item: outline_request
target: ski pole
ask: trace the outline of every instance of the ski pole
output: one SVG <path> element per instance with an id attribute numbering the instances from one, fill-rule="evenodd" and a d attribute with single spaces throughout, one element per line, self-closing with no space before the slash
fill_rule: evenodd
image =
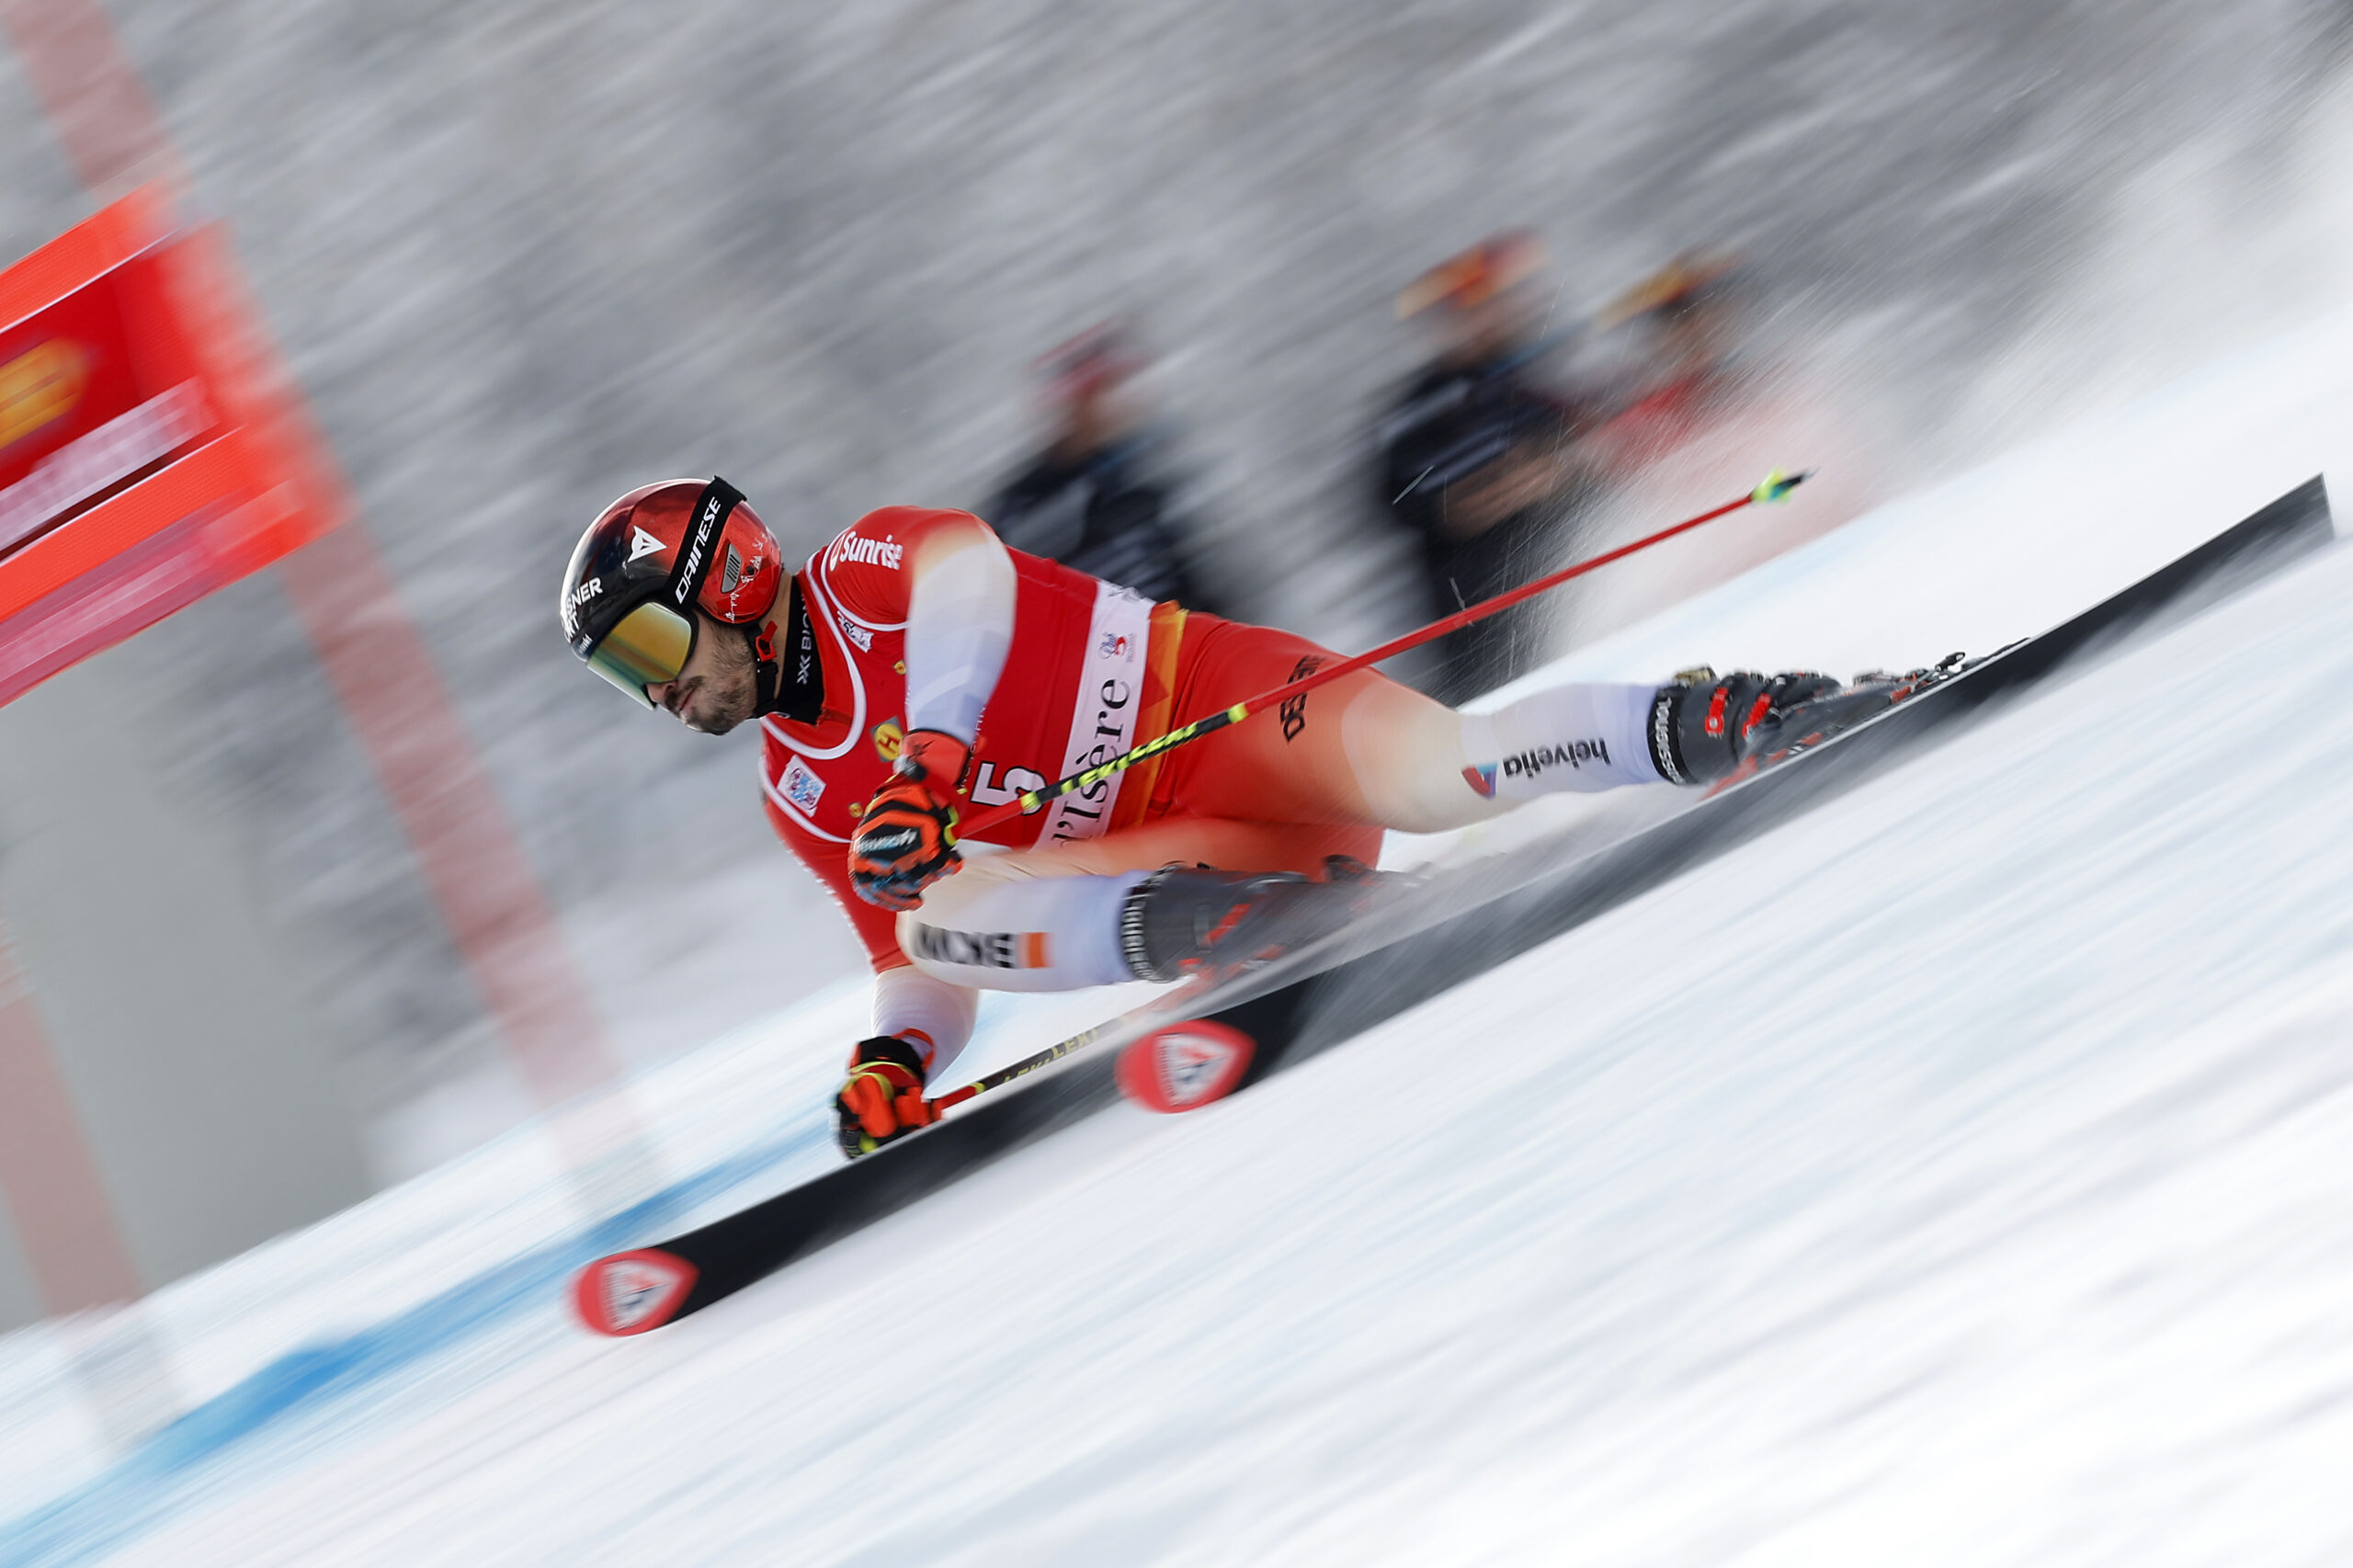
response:
<path id="1" fill-rule="evenodd" d="M 1005 1066 L 975 1081 L 945 1093 L 930 1102 L 935 1111 L 947 1109 L 1048 1065 L 1091 1044 L 1123 1021 L 1122 1017 L 1114 1017 L 1050 1047 Z"/>
<path id="2" fill-rule="evenodd" d="M 1131 767 L 1244 720 L 1256 713 L 1476 621 L 1590 572 L 1750 506 L 1778 503 L 1810 475 L 1810 471 L 1788 476 L 1776 470 L 1746 494 L 1649 535 L 1506 591 L 1362 653 L 1174 729 L 1104 762 L 982 812 L 961 824 L 957 837 L 969 838 L 1016 815 L 1034 813 L 1057 798 L 1097 785 Z"/>

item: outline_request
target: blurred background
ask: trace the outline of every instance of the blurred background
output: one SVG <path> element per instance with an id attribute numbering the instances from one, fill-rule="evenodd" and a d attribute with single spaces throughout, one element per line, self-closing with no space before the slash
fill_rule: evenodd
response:
<path id="1" fill-rule="evenodd" d="M 576 533 L 613 494 L 657 477 L 723 472 L 799 553 L 884 503 L 975 506 L 1023 543 L 1353 650 L 1539 570 L 1743 491 L 1773 465 L 1823 471 L 1806 512 L 1660 562 L 1407 673 L 1461 697 L 1908 488 L 2130 396 L 2343 296 L 2351 9 L 2316 0 L 1987 5 L 1414 3 L 1082 6 L 1035 0 L 808 4 L 173 5 L 112 0 L 108 12 L 329 438 L 626 1062 L 649 1064 L 859 971 L 848 932 L 763 824 L 751 738 L 717 743 L 650 722 L 575 668 L 555 629 L 556 580 Z M 279 1041 L 253 1093 L 285 1093 L 307 1128 L 235 1222 L 140 1242 L 148 1285 L 476 1145 L 529 1113 L 415 860 L 272 571 L 211 597 L 0 712 L 0 886 L 21 966 L 43 996 L 143 972 L 136 946 L 93 951 L 68 917 L 83 887 L 174 885 L 219 921 L 212 977 L 250 970 L 248 1036 Z M 0 249 L 23 255 L 91 210 L 13 57 L 0 64 Z M 166 1012 L 127 1028 L 85 1093 L 119 1100 L 193 1064 Z"/>

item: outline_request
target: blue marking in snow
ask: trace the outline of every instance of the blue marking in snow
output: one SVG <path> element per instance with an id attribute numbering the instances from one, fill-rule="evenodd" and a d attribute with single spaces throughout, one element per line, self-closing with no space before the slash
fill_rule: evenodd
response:
<path id="1" fill-rule="evenodd" d="M 371 1328 L 289 1353 L 175 1420 L 90 1482 L 0 1528 L 0 1568 L 72 1568 L 113 1551 L 199 1496 L 210 1462 L 295 1414 L 318 1412 L 498 1323 L 551 1304 L 579 1267 L 633 1242 L 812 1145 L 824 1130 L 806 1130 L 714 1166 L 585 1230 L 491 1268 Z"/>

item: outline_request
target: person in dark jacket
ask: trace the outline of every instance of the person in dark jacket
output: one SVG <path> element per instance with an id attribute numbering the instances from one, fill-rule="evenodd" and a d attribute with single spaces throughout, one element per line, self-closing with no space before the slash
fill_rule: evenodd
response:
<path id="1" fill-rule="evenodd" d="M 1438 353 L 1399 392 L 1377 427 L 1379 506 L 1419 536 L 1433 619 L 1526 582 L 1554 563 L 1565 522 L 1591 485 L 1586 463 L 1574 443 L 1587 418 L 1576 401 L 1540 381 L 1535 369 L 1551 345 L 1540 336 L 1529 287 L 1543 265 L 1542 250 L 1531 234 L 1513 233 L 1495 236 L 1425 274 L 1399 296 L 1398 315 L 1428 321 L 1439 340 Z M 1431 694 L 1454 702 L 1500 685 L 1540 662 L 1546 652 L 1539 606 L 1526 605 L 1474 623 L 1445 639 Z"/>
<path id="2" fill-rule="evenodd" d="M 1008 545 L 1135 591 L 1152 601 L 1175 600 L 1191 608 L 1215 610 L 1200 596 L 1169 519 L 1167 493 L 1142 462 L 1150 439 L 1137 428 L 1120 391 L 1144 363 L 1126 324 L 1111 321 L 1057 347 L 1040 361 L 1051 426 L 1049 443 L 980 511 Z"/>

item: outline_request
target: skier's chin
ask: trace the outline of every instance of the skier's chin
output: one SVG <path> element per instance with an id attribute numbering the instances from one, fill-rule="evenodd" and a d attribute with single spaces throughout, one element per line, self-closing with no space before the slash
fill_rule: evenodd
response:
<path id="1" fill-rule="evenodd" d="M 730 713 L 707 713 L 691 710 L 680 716 L 688 728 L 698 733 L 715 736 L 727 734 L 741 722 L 743 716 Z"/>

